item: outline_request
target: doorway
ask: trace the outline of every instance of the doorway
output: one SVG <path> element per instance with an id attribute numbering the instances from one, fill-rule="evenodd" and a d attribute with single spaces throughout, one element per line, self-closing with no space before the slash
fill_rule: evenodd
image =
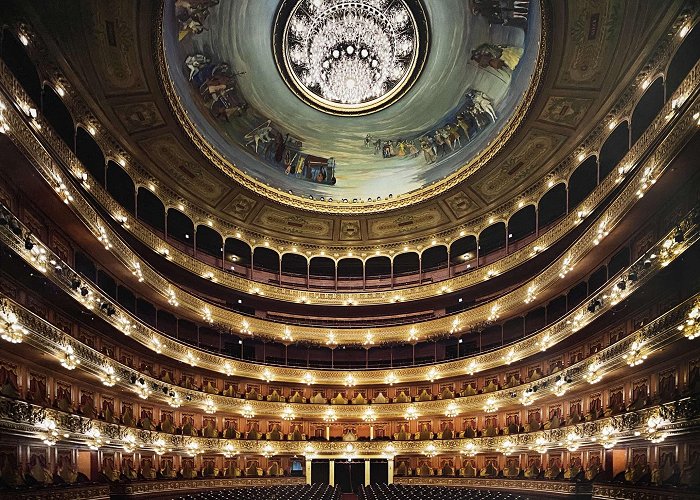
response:
<path id="1" fill-rule="evenodd" d="M 311 483 L 318 483 L 329 484 L 329 459 L 313 459 L 311 466 Z"/>
<path id="2" fill-rule="evenodd" d="M 334 475 L 335 485 L 339 486 L 343 493 L 354 493 L 359 491 L 361 485 L 364 485 L 365 479 L 365 464 L 364 460 L 343 460 L 341 461 L 335 461 Z"/>
<path id="3" fill-rule="evenodd" d="M 370 483 L 373 484 L 377 483 L 386 484 L 388 483 L 388 463 L 387 459 L 370 459 Z"/>

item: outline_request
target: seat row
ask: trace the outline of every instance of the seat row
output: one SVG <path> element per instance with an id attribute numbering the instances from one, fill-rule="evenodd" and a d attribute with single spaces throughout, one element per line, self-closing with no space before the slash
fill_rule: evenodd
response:
<path id="1" fill-rule="evenodd" d="M 488 490 L 474 489 L 463 487 L 448 487 L 416 485 L 374 484 L 360 490 L 359 497 L 360 500 L 522 500 L 526 498 L 516 494 L 505 492 Z"/>
<path id="2" fill-rule="evenodd" d="M 271 499 L 280 500 L 336 500 L 340 499 L 341 493 L 339 487 L 332 487 L 328 485 L 320 484 L 315 484 L 311 485 L 293 485 L 239 488 L 233 488 L 226 490 L 207 491 L 178 497 L 178 500 L 267 500 Z"/>

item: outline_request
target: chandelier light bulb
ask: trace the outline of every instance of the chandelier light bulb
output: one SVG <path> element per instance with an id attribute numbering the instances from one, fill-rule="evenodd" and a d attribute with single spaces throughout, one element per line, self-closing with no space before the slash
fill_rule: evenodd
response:
<path id="1" fill-rule="evenodd" d="M 243 406 L 241 413 L 243 417 L 249 419 L 254 417 L 255 413 L 253 408 L 251 404 L 248 403 Z"/>
<path id="2" fill-rule="evenodd" d="M 296 416 L 291 406 L 288 405 L 283 408 L 282 415 L 281 415 L 283 419 L 289 421 L 293 420 L 297 417 Z"/>
<path id="3" fill-rule="evenodd" d="M 263 446 L 261 453 L 265 458 L 269 458 L 275 455 L 275 451 L 272 445 L 268 443 Z"/>
<path id="4" fill-rule="evenodd" d="M 491 397 L 489 397 L 486 402 L 484 406 L 484 411 L 487 413 L 493 413 L 497 411 L 498 409 L 495 398 Z"/>
<path id="5" fill-rule="evenodd" d="M 476 445 L 472 442 L 467 442 L 462 448 L 460 452 L 462 454 L 468 457 L 474 457 L 478 453 L 478 449 Z"/>
<path id="6" fill-rule="evenodd" d="M 415 420 L 418 418 L 418 414 L 416 408 L 412 405 L 405 410 L 404 417 L 407 421 Z"/>
<path id="7" fill-rule="evenodd" d="M 544 454 L 547 452 L 548 448 L 548 443 L 546 439 L 544 437 L 540 436 L 535 441 L 533 448 L 536 451 L 540 454 Z"/>
<path id="8" fill-rule="evenodd" d="M 237 455 L 238 455 L 238 451 L 235 448 L 232 443 L 228 443 L 224 446 L 223 450 L 223 454 L 225 458 L 231 458 Z"/>

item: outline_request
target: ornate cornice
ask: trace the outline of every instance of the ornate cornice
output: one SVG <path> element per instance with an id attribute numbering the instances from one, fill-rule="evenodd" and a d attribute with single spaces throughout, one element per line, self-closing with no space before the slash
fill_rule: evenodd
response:
<path id="1" fill-rule="evenodd" d="M 310 372 L 315 380 L 324 380 L 331 384 L 344 385 L 344 372 L 333 370 L 310 370 L 282 367 L 268 368 L 258 363 L 249 363 L 219 356 L 184 345 L 162 334 L 141 321 L 94 287 L 85 285 L 87 295 L 71 287 L 73 278 L 79 276 L 45 245 L 37 241 L 30 251 L 25 246 L 23 240 L 4 227 L 0 232 L 0 239 L 28 263 L 49 278 L 70 296 L 117 329 L 148 348 L 159 353 L 189 364 L 194 360 L 199 367 L 222 373 L 234 373 L 238 376 L 262 380 L 286 380 L 296 383 L 303 382 L 304 373 Z M 601 288 L 597 296 L 601 303 L 598 309 L 589 311 L 587 301 L 575 308 L 556 322 L 537 333 L 513 345 L 461 360 L 434 365 L 437 379 L 460 375 L 466 372 L 484 371 L 507 363 L 518 362 L 564 340 L 607 311 L 623 298 L 622 292 L 617 288 L 618 276 L 628 275 L 633 269 L 637 274 L 637 281 L 630 282 L 625 292 L 626 296 L 642 286 L 661 269 L 683 253 L 700 237 L 700 232 L 695 224 L 695 210 L 676 222 L 685 236 L 683 242 L 675 242 L 675 229 L 650 248 L 633 264 L 608 281 L 607 285 Z M 359 385 L 384 384 L 391 373 L 398 382 L 425 380 L 427 367 L 411 367 L 393 370 L 366 370 L 356 372 L 355 379 Z M 114 314 L 110 315 L 97 306 L 106 302 L 114 305 Z M 56 265 L 48 265 L 52 260 Z"/>
<path id="2" fill-rule="evenodd" d="M 160 3 L 154 38 L 155 61 L 158 67 L 161 86 L 175 117 L 190 140 L 209 162 L 233 180 L 252 191 L 278 203 L 302 210 L 332 214 L 363 214 L 383 212 L 413 205 L 426 201 L 464 181 L 493 159 L 503 148 L 520 127 L 528 114 L 532 101 L 539 91 L 541 78 L 545 68 L 550 49 L 551 15 L 545 2 L 539 0 L 542 14 L 542 28 L 539 41 L 537 59 L 529 85 L 508 123 L 504 125 L 498 135 L 476 157 L 453 173 L 432 184 L 389 200 L 361 203 L 350 203 L 328 202 L 310 199 L 284 192 L 244 173 L 214 147 L 210 143 L 201 133 L 192 121 L 170 79 L 163 38 L 163 2 Z"/>
<path id="3" fill-rule="evenodd" d="M 676 490 L 667 487 L 662 489 L 618 484 L 610 484 L 594 483 L 592 486 L 592 498 L 596 500 L 618 499 L 621 500 L 637 500 L 641 499 L 648 500 L 690 500 L 700 498 L 700 494 L 696 491 L 680 490 Z"/>
<path id="4" fill-rule="evenodd" d="M 376 246 L 359 246 L 351 248 L 353 255 L 359 257 L 365 252 L 367 258 L 379 251 L 381 255 L 391 256 L 395 253 L 400 253 L 405 245 L 420 250 L 438 244 L 448 243 L 457 239 L 462 234 L 473 234 L 490 225 L 490 221 L 504 221 L 523 206 L 534 203 L 549 189 L 549 182 L 567 181 L 570 175 L 586 156 L 597 153 L 608 133 L 607 123 L 600 123 L 578 147 L 538 184 L 527 189 L 519 196 L 474 219 L 462 223 L 457 227 L 435 233 L 427 237 Z M 290 251 L 293 246 L 298 247 L 299 254 L 308 257 L 319 256 L 321 251 L 332 258 L 335 252 L 344 257 L 348 250 L 347 246 L 323 246 L 285 239 L 270 238 L 266 235 L 245 229 L 214 216 L 196 206 L 162 185 L 157 185 L 157 194 L 164 202 L 165 207 L 181 207 L 192 219 L 195 224 L 207 224 L 211 221 L 213 227 L 225 237 L 230 236 L 240 238 L 256 247 L 267 241 L 271 247 L 281 252 Z M 108 157 L 123 165 L 137 186 L 147 187 L 155 184 L 155 179 L 124 150 L 94 116 L 90 115 L 80 95 L 50 62 L 45 56 L 39 63 L 47 74 L 51 75 L 66 93 L 66 100 L 81 123 L 96 126 L 96 139 Z M 657 75 L 663 73 L 671 56 L 683 39 L 675 34 L 695 15 L 698 8 L 696 4 L 690 4 L 671 24 L 665 38 L 661 40 L 641 73 L 613 106 L 610 112 L 611 118 L 619 123 L 630 115 L 636 101 L 643 93 L 650 80 Z M 122 214 L 123 210 L 111 200 L 103 206 L 114 216 Z M 46 51 L 39 36 L 32 33 L 32 44 Z M 623 164 L 631 164 L 638 155 L 632 154 Z M 644 140 L 644 135 L 631 150 L 636 150 Z M 64 144 L 61 149 L 61 155 L 70 151 Z M 165 247 L 144 242 L 157 250 Z M 73 158 L 69 164 L 78 166 L 77 159 Z M 590 212 L 592 208 L 587 200 L 585 208 Z M 52 145 L 60 145 L 60 139 L 56 138 Z M 24 31 L 30 28 L 23 26 Z"/>
<path id="5" fill-rule="evenodd" d="M 93 485 L 83 486 L 75 485 L 53 488 L 40 489 L 40 490 L 33 489 L 28 491 L 15 490 L 10 493 L 6 492 L 0 492 L 0 499 L 15 500 L 110 500 L 110 485 Z"/>
<path id="6" fill-rule="evenodd" d="M 529 290 L 532 286 L 540 292 L 559 280 L 563 267 L 571 268 L 594 248 L 601 237 L 617 225 L 628 210 L 641 198 L 641 194 L 663 173 L 678 150 L 695 132 L 697 125 L 696 113 L 700 113 L 700 105 L 695 93 L 677 97 L 676 106 L 686 105 L 681 114 L 674 108 L 669 111 L 671 117 L 677 116 L 675 125 L 639 167 L 613 202 L 569 249 L 531 281 L 496 299 L 455 315 L 413 324 L 414 336 L 422 340 L 449 332 L 453 334 L 472 326 L 493 320 L 494 312 L 501 315 L 514 308 L 520 308 L 530 294 Z M 245 333 L 280 339 L 286 336 L 288 328 L 278 323 L 245 316 L 214 305 L 195 296 L 174 285 L 134 253 L 97 213 L 83 194 L 57 172 L 52 156 L 36 139 L 41 132 L 33 129 L 16 109 L 8 107 L 4 115 L 10 127 L 10 136 L 17 145 L 24 150 L 47 180 L 51 179 L 64 196 L 70 195 L 69 205 L 99 240 L 106 238 L 111 242 L 108 249 L 128 269 L 157 293 L 163 295 L 169 290 L 174 290 L 181 308 L 227 329 L 233 328 Z M 375 327 L 372 332 L 376 343 L 406 341 L 408 329 L 404 326 Z M 292 333 L 293 340 L 317 343 L 325 339 L 328 329 L 297 326 Z M 366 333 L 365 329 L 352 328 L 334 331 L 334 341 L 338 344 L 361 344 Z M 700 62 L 687 77 L 686 82 L 700 80 Z M 687 103 L 691 95 L 695 97 L 692 103 Z M 6 83 L 17 85 L 13 79 Z"/>
<path id="7" fill-rule="evenodd" d="M 112 486 L 113 490 L 125 495 L 148 495 L 169 493 L 178 495 L 182 495 L 184 490 L 208 491 L 212 490 L 233 488 L 288 485 L 305 485 L 307 480 L 303 477 L 269 477 L 267 478 L 247 478 L 227 479 L 219 478 L 213 479 L 201 478 L 194 480 L 166 480 L 135 482 L 121 484 Z"/>
<path id="8" fill-rule="evenodd" d="M 44 408 L 21 401 L 0 397 L 0 428 L 17 435 L 40 439 L 45 438 L 39 426 L 48 419 L 54 422 L 59 433 L 69 435 L 61 440 L 84 446 L 93 439 L 90 433 L 93 429 L 99 430 L 101 437 L 110 442 L 102 448 L 112 449 L 128 445 L 130 436 L 132 447 L 144 450 L 154 450 L 157 444 L 171 452 L 188 455 L 188 450 L 196 448 L 198 454 L 225 454 L 227 444 L 233 445 L 236 454 L 251 455 L 267 453 L 274 456 L 287 455 L 313 456 L 318 458 L 347 457 L 349 443 L 340 441 L 286 441 L 210 438 L 176 435 L 140 429 L 88 419 L 56 410 Z M 358 458 L 387 457 L 387 445 L 391 442 L 390 456 L 405 455 L 423 455 L 428 444 L 433 444 L 437 455 L 460 454 L 468 442 L 477 446 L 478 453 L 503 453 L 503 442 L 510 441 L 509 453 L 525 452 L 534 446 L 538 438 L 543 438 L 551 450 L 566 449 L 566 437 L 573 433 L 578 437 L 577 444 L 582 447 L 597 446 L 596 438 L 606 426 L 616 429 L 620 441 L 644 442 L 644 438 L 636 436 L 636 432 L 645 435 L 646 424 L 650 417 L 662 416 L 666 422 L 663 428 L 669 438 L 678 433 L 682 433 L 700 426 L 700 406 L 698 400 L 686 398 L 675 402 L 626 413 L 622 415 L 549 430 L 505 436 L 463 439 L 403 441 L 356 441 L 351 443 L 353 456 Z"/>
<path id="9" fill-rule="evenodd" d="M 569 379 L 566 390 L 589 386 L 586 377 L 594 363 L 598 374 L 602 375 L 626 364 L 625 356 L 631 349 L 633 343 L 644 343 L 644 355 L 649 355 L 683 338 L 678 326 L 683 324 L 690 310 L 696 306 L 699 295 L 690 298 L 631 334 L 591 356 L 571 365 L 564 370 L 543 377 L 535 381 L 492 392 L 470 396 L 411 403 L 388 403 L 371 405 L 378 418 L 402 418 L 409 406 L 414 407 L 420 416 L 444 416 L 448 405 L 455 404 L 458 413 L 480 412 L 487 403 L 501 407 L 508 407 L 519 403 L 512 395 L 523 395 L 526 390 L 537 388 L 540 392 L 532 394 L 532 401 L 552 399 L 556 382 L 564 377 Z M 65 354 L 67 346 L 79 362 L 80 369 L 97 377 L 103 376 L 105 367 L 112 367 L 116 378 L 115 385 L 127 391 L 134 391 L 137 387 L 128 383 L 132 379 L 142 379 L 144 387 L 154 390 L 147 398 L 169 404 L 169 398 L 160 388 L 165 387 L 177 393 L 182 405 L 204 408 L 208 400 L 221 411 L 233 413 L 245 413 L 244 406 L 248 407 L 257 415 L 279 416 L 284 407 L 289 406 L 299 418 L 313 418 L 322 419 L 329 406 L 325 404 L 273 402 L 240 399 L 231 397 L 208 394 L 202 391 L 187 389 L 168 384 L 124 365 L 75 339 L 8 298 L 3 298 L 1 304 L 4 314 L 13 313 L 18 324 L 27 330 L 24 340 L 37 350 L 59 358 Z M 364 404 L 333 405 L 339 419 L 362 419 L 368 405 Z M 334 384 L 337 373 L 329 374 L 316 371 L 315 375 L 325 382 L 322 386 Z M 441 373 L 445 378 L 463 376 L 463 369 L 452 373 L 446 372 Z M 357 372 L 361 385 L 367 379 L 361 375 L 374 375 L 374 372 Z"/>

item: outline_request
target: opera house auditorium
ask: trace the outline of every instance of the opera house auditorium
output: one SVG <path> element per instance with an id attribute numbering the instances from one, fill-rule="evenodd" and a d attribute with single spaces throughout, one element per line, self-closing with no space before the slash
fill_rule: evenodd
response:
<path id="1" fill-rule="evenodd" d="M 700 14 L 700 0 L 4 0 L 0 13 L 0 499 L 363 500 L 700 499 Z"/>

